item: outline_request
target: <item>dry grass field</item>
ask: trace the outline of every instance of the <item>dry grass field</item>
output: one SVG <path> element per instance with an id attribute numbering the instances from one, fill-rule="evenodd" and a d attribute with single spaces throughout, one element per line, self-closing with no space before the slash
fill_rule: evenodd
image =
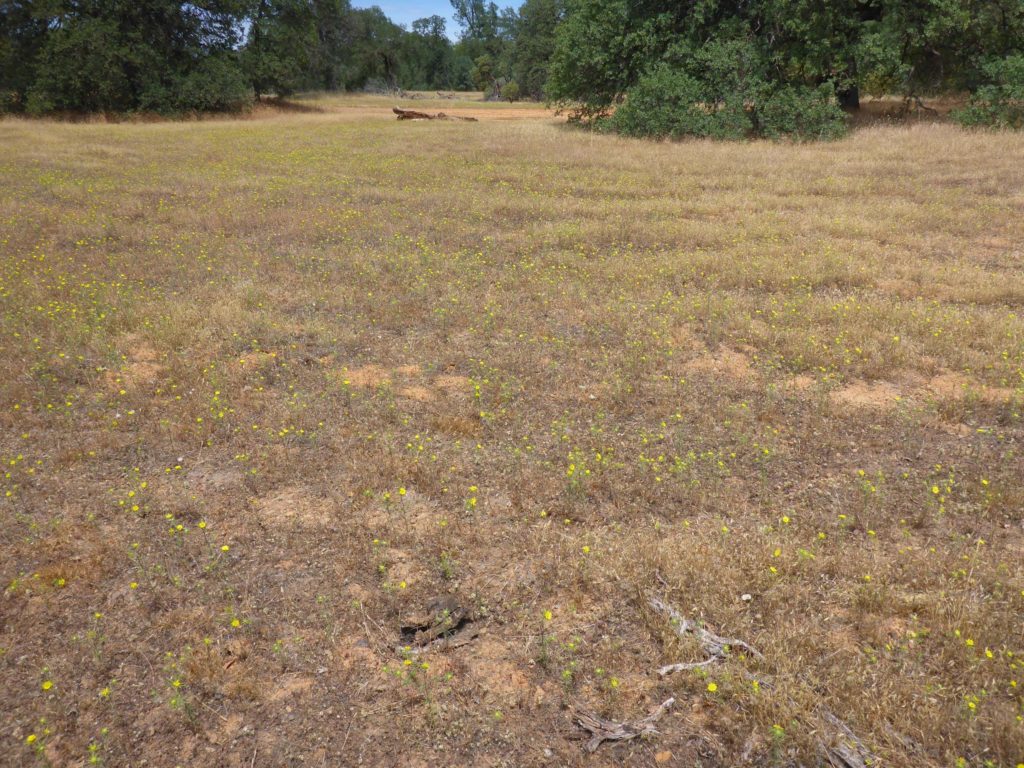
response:
<path id="1" fill-rule="evenodd" d="M 1018 767 L 1024 749 L 1024 137 L 937 125 L 864 128 L 834 144 L 645 143 L 575 131 L 536 107 L 411 100 L 407 106 L 479 113 L 480 123 L 397 123 L 387 99 L 334 97 L 245 120 L 120 124 L 0 121 L 0 691 L 0 764 L 7 766 L 716 766 Z M 674 697 L 649 736 L 587 749 L 578 717 L 636 721 Z"/>

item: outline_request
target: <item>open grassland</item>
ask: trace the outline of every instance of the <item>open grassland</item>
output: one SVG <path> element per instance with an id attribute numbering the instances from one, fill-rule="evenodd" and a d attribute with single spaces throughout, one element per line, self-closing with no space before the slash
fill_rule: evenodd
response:
<path id="1" fill-rule="evenodd" d="M 442 112 L 492 121 L 503 120 L 545 119 L 550 123 L 554 116 L 551 110 L 536 102 L 484 102 L 482 93 L 455 92 L 446 96 L 439 92 L 410 92 L 408 100 L 386 95 L 364 95 L 357 97 L 341 94 L 316 94 L 289 102 L 290 107 L 340 115 L 350 118 L 361 117 L 379 118 L 390 113 L 392 106 L 398 106 L 433 113 Z"/>
<path id="2" fill-rule="evenodd" d="M 323 111 L 237 121 L 119 125 L 0 121 L 0 578 L 0 764 L 237 766 L 816 765 L 851 744 L 838 719 L 886 766 L 1013 767 L 1024 760 L 1024 421 L 1024 137 L 934 126 L 867 128 L 836 144 L 648 144 L 575 131 L 527 106 L 524 120 L 398 124 L 387 101 L 324 99 Z M 618 721 L 640 718 L 673 695 L 677 703 L 657 724 L 660 735 L 584 751 L 573 723 L 575 707 Z M 703 667 L 659 676 L 660 666 L 708 659 L 698 642 L 649 605 L 651 594 L 737 644 Z M 415 616 L 457 618 L 460 632 L 421 650 Z"/>

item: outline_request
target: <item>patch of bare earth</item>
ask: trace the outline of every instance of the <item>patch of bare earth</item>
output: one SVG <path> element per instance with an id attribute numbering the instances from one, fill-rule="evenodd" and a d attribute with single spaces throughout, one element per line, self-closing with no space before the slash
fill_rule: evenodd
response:
<path id="1" fill-rule="evenodd" d="M 405 364 L 392 367 L 387 367 L 375 364 L 368 364 L 350 369 L 342 368 L 334 375 L 339 379 L 358 389 L 373 390 L 382 387 L 390 388 L 395 386 L 397 395 L 402 398 L 422 403 L 431 403 L 442 397 L 458 397 L 471 391 L 471 382 L 467 377 L 455 374 L 443 374 L 435 375 L 425 372 L 420 365 L 412 364 Z"/>
<path id="2" fill-rule="evenodd" d="M 990 404 L 1003 404 L 1012 400 L 1015 395 L 1015 390 L 1004 387 L 993 387 L 982 384 L 968 375 L 954 372 L 944 372 L 930 379 L 924 389 L 930 394 L 938 398 L 955 401 L 975 398 Z"/>
<path id="3" fill-rule="evenodd" d="M 804 374 L 798 374 L 787 381 L 786 385 L 789 388 L 796 391 L 801 392 L 811 389 L 816 383 L 816 379 L 810 375 Z"/>
<path id="4" fill-rule="evenodd" d="M 388 370 L 376 364 L 369 364 L 351 369 L 342 369 L 341 374 L 344 380 L 356 388 L 374 388 L 389 385 L 391 380 Z"/>
<path id="5" fill-rule="evenodd" d="M 308 529 L 324 529 L 332 526 L 335 521 L 332 504 L 329 500 L 313 496 L 301 487 L 288 487 L 278 490 L 269 496 L 258 500 L 255 506 L 256 513 L 265 525 L 277 527 Z"/>
<path id="6" fill-rule="evenodd" d="M 870 382 L 856 381 L 830 393 L 830 399 L 837 405 L 855 408 L 860 408 L 886 410 L 893 408 L 902 400 L 904 396 L 899 388 L 890 382 L 880 381 Z"/>
<path id="7" fill-rule="evenodd" d="M 716 375 L 736 380 L 749 380 L 757 377 L 757 373 L 753 366 L 749 355 L 744 351 L 722 347 L 716 353 L 706 352 L 688 361 L 684 366 L 685 371 L 692 374 L 696 373 L 710 375 Z"/>
<path id="8" fill-rule="evenodd" d="M 152 389 L 165 370 L 165 366 L 159 362 L 161 358 L 160 354 L 147 342 L 134 335 L 129 335 L 123 342 L 122 346 L 127 349 L 124 362 L 120 369 L 109 371 L 105 374 L 108 385 L 111 389 L 118 390 L 125 388 Z"/>
<path id="9" fill-rule="evenodd" d="M 511 644 L 490 637 L 486 637 L 467 647 L 463 655 L 463 660 L 482 694 L 494 706 L 529 707 L 531 701 L 538 698 L 543 700 L 545 694 L 542 688 L 538 693 L 525 672 L 515 650 Z"/>

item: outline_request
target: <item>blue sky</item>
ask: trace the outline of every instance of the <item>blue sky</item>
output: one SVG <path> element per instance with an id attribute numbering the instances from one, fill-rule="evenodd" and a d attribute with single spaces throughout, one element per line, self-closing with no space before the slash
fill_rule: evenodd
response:
<path id="1" fill-rule="evenodd" d="M 358 0 L 352 3 L 354 7 L 370 7 L 376 4 L 394 22 L 410 28 L 412 21 L 434 15 L 441 15 L 447 20 L 446 30 L 447 36 L 453 40 L 457 38 L 459 33 L 459 28 L 452 17 L 452 7 L 449 0 L 382 0 L 375 2 L 368 0 Z"/>

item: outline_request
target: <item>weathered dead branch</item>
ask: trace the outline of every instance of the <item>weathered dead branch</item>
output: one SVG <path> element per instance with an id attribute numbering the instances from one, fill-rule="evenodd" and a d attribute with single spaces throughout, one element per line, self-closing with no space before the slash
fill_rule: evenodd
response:
<path id="1" fill-rule="evenodd" d="M 473 624 L 475 617 L 455 597 L 443 596 L 427 601 L 425 613 L 407 616 L 400 627 L 400 644 L 397 649 L 400 654 L 413 654 L 428 650 L 447 649 L 454 649 L 470 642 L 480 634 L 480 628 Z"/>
<path id="2" fill-rule="evenodd" d="M 392 110 L 397 116 L 397 120 L 442 120 L 455 121 L 478 122 L 477 118 L 463 116 L 451 115 L 441 112 L 434 114 L 408 109 L 401 108 L 396 106 Z"/>
<path id="3" fill-rule="evenodd" d="M 587 752 L 594 752 L 605 741 L 616 741 L 627 740 L 642 736 L 654 735 L 658 733 L 654 725 L 675 703 L 675 698 L 669 698 L 660 705 L 650 714 L 639 720 L 618 723 L 600 718 L 596 714 L 580 710 L 576 711 L 576 721 L 579 726 L 590 733 L 591 737 L 585 746 Z"/>
<path id="4" fill-rule="evenodd" d="M 720 637 L 683 616 L 679 611 L 656 596 L 650 595 L 647 600 L 651 608 L 667 618 L 678 636 L 682 638 L 690 634 L 696 638 L 708 658 L 700 662 L 680 663 L 664 666 L 658 670 L 659 675 L 664 676 L 675 672 L 693 669 L 709 665 L 726 658 L 730 649 L 738 648 L 744 650 L 757 659 L 763 659 L 763 655 L 743 640 Z"/>
<path id="5" fill-rule="evenodd" d="M 870 768 L 879 764 L 877 758 L 863 743 L 844 722 L 827 709 L 822 708 L 819 712 L 823 722 L 827 724 L 833 732 L 830 744 L 819 740 L 819 746 L 832 768 Z"/>
<path id="6" fill-rule="evenodd" d="M 685 617 L 675 608 L 654 595 L 648 595 L 648 603 L 651 608 L 667 618 L 678 636 L 682 638 L 692 634 L 700 644 L 707 658 L 699 662 L 670 664 L 660 668 L 658 674 L 664 676 L 679 671 L 690 670 L 710 665 L 727 658 L 729 649 L 736 648 L 743 649 L 756 659 L 763 659 L 762 654 L 743 640 L 720 637 Z M 878 764 L 877 758 L 863 743 L 844 722 L 823 706 L 818 712 L 822 724 L 827 732 L 827 740 L 819 740 L 819 748 L 832 768 L 869 768 Z"/>

